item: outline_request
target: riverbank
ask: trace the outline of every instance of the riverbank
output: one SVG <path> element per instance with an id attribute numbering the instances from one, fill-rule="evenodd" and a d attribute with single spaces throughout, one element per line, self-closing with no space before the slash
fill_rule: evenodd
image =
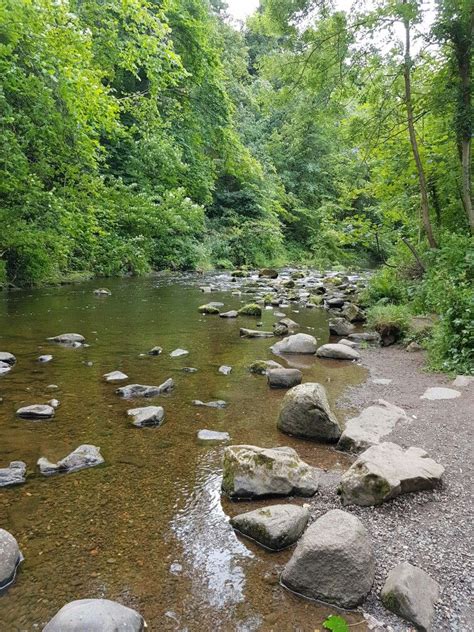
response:
<path id="1" fill-rule="evenodd" d="M 411 626 L 386 610 L 380 602 L 379 594 L 388 572 L 400 562 L 407 561 L 423 569 L 441 585 L 441 599 L 437 605 L 433 632 L 466 632 L 472 629 L 472 588 L 468 582 L 473 570 L 472 561 L 473 542 L 472 525 L 473 509 L 472 492 L 473 474 L 472 454 L 474 395 L 474 384 L 461 388 L 455 386 L 447 375 L 424 372 L 424 352 L 408 353 L 403 347 L 393 346 L 386 348 L 369 348 L 361 351 L 363 365 L 370 371 L 365 382 L 348 390 L 339 402 L 341 408 L 353 408 L 354 414 L 381 398 L 404 409 L 411 421 L 398 427 L 386 440 L 395 442 L 405 448 L 415 446 L 425 449 L 430 456 L 446 468 L 442 487 L 433 491 L 403 495 L 378 507 L 349 506 L 344 509 L 358 516 L 370 532 L 375 549 L 376 567 L 376 580 L 363 609 L 397 632 L 411 630 Z M 317 518 L 330 509 L 340 508 L 340 502 L 335 494 L 336 480 L 330 487 L 322 489 L 311 502 L 313 518 Z M 430 401 L 420 398 L 429 387 L 457 388 L 462 394 L 455 399 Z M 374 380 L 390 380 L 389 384 L 376 384 Z"/>

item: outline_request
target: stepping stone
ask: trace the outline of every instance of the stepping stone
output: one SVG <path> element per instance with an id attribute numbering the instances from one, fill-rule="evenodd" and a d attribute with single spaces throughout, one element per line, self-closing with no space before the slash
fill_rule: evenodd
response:
<path id="1" fill-rule="evenodd" d="M 181 357 L 185 356 L 189 354 L 189 351 L 179 348 L 174 350 L 170 353 L 170 357 L 175 358 Z"/>
<path id="2" fill-rule="evenodd" d="M 106 381 L 110 383 L 123 381 L 124 380 L 128 379 L 128 376 L 124 373 L 120 371 L 114 371 L 104 374 L 103 376 L 105 380 Z"/>
<path id="3" fill-rule="evenodd" d="M 435 612 L 434 607 L 439 598 L 440 588 L 437 582 L 424 571 L 404 561 L 391 570 L 381 592 L 381 599 L 386 608 L 417 626 L 420 630 L 431 631 Z"/>
<path id="4" fill-rule="evenodd" d="M 25 482 L 26 478 L 26 471 L 27 467 L 25 463 L 21 461 L 11 461 L 8 467 L 4 468 L 0 468 L 0 487 L 4 487 L 21 484 Z"/>
<path id="5" fill-rule="evenodd" d="M 224 452 L 222 491 L 232 498 L 249 498 L 267 496 L 287 496 L 291 495 L 306 496 L 313 496 L 318 487 L 320 471 L 301 460 L 295 450 L 288 447 L 268 448 L 246 445 L 227 446 Z"/>
<path id="6" fill-rule="evenodd" d="M 267 379 L 268 385 L 272 388 L 282 388 L 286 389 L 291 388 L 300 384 L 303 376 L 301 371 L 294 369 L 279 368 L 267 371 Z"/>
<path id="7" fill-rule="evenodd" d="M 227 406 L 227 402 L 223 400 L 216 400 L 214 401 L 204 402 L 200 400 L 193 400 L 192 403 L 193 405 L 198 406 L 205 407 L 222 409 L 226 407 Z"/>
<path id="8" fill-rule="evenodd" d="M 37 463 L 40 470 L 41 474 L 47 476 L 59 473 L 68 473 L 96 466 L 105 462 L 100 452 L 100 448 L 93 445 L 83 444 L 77 448 L 71 453 L 56 463 L 52 463 L 46 457 L 41 457 Z"/>
<path id="9" fill-rule="evenodd" d="M 23 559 L 17 542 L 13 535 L 0 527 L 0 590 L 5 588 L 14 581 L 17 568 Z"/>
<path id="10" fill-rule="evenodd" d="M 6 364 L 10 366 L 13 366 L 16 362 L 16 357 L 12 354 L 8 352 L 0 352 L 0 362 Z"/>
<path id="11" fill-rule="evenodd" d="M 370 536 L 361 521 L 352 514 L 336 509 L 326 513 L 309 526 L 298 543 L 293 555 L 285 567 L 281 576 L 282 584 L 294 592 L 309 598 L 329 603 L 342 608 L 353 608 L 361 603 L 371 589 L 375 573 L 375 560 Z"/>
<path id="12" fill-rule="evenodd" d="M 280 354 L 290 353 L 291 354 L 306 354 L 311 355 L 316 353 L 317 343 L 316 339 L 309 334 L 299 333 L 287 337 L 273 345 L 271 349 L 273 353 Z"/>
<path id="13" fill-rule="evenodd" d="M 125 398 L 146 398 L 155 397 L 171 391 L 174 387 L 174 382 L 171 377 L 162 384 L 158 386 L 154 386 L 137 384 L 133 384 L 118 388 L 116 393 Z"/>
<path id="14" fill-rule="evenodd" d="M 218 369 L 219 373 L 220 373 L 224 375 L 228 375 L 232 372 L 232 368 L 231 366 L 223 365 Z"/>
<path id="15" fill-rule="evenodd" d="M 445 468 L 430 458 L 424 450 L 412 446 L 406 450 L 393 443 L 385 442 L 371 447 L 361 454 L 353 464 L 342 476 L 338 492 L 344 505 L 356 504 L 362 506 L 378 505 L 402 494 L 435 488 L 440 482 Z"/>
<path id="16" fill-rule="evenodd" d="M 432 400 L 446 400 L 453 399 L 457 398 L 461 396 L 461 392 L 453 389 L 441 387 L 429 387 L 425 392 L 419 399 Z"/>
<path id="17" fill-rule="evenodd" d="M 352 361 L 360 359 L 360 355 L 358 351 L 346 345 L 337 343 L 335 344 L 325 344 L 318 348 L 317 353 L 318 357 Z"/>
<path id="18" fill-rule="evenodd" d="M 133 418 L 132 424 L 137 427 L 142 427 L 161 426 L 165 417 L 165 413 L 163 408 L 159 406 L 149 406 L 147 407 L 141 407 L 127 410 L 127 415 Z"/>
<path id="19" fill-rule="evenodd" d="M 453 381 L 452 385 L 458 388 L 463 388 L 467 387 L 472 386 L 474 385 L 474 376 L 462 375 L 458 375 L 454 381 Z"/>
<path id="20" fill-rule="evenodd" d="M 93 291 L 94 295 L 99 296 L 110 296 L 112 295 L 111 291 L 106 288 L 98 288 Z"/>
<path id="21" fill-rule="evenodd" d="M 338 344 L 342 344 L 348 346 L 348 347 L 353 348 L 357 347 L 357 343 L 348 339 L 342 338 L 343 339 L 339 340 Z"/>
<path id="22" fill-rule="evenodd" d="M 37 358 L 38 362 L 43 363 L 47 363 L 53 360 L 53 356 L 52 355 L 44 354 L 46 355 L 42 355 Z"/>
<path id="23" fill-rule="evenodd" d="M 270 550 L 277 551 L 287 548 L 296 542 L 305 530 L 309 517 L 309 511 L 305 508 L 296 505 L 286 504 L 274 505 L 237 515 L 229 521 L 231 526 L 245 536 L 250 538 Z"/>
<path id="24" fill-rule="evenodd" d="M 403 409 L 397 407 L 383 400 L 378 400 L 375 404 L 363 410 L 357 417 L 349 419 L 346 423 L 345 429 L 340 438 L 337 447 L 338 449 L 356 453 L 362 452 L 371 446 L 379 443 L 382 438 L 390 434 L 399 422 L 408 422 L 409 418 Z"/>
<path id="25" fill-rule="evenodd" d="M 273 337 L 274 333 L 272 332 L 260 330 L 253 330 L 244 328 L 240 328 L 240 335 L 241 337 L 252 338 L 266 338 Z"/>
<path id="26" fill-rule="evenodd" d="M 207 442 L 211 443 L 214 442 L 221 442 L 230 440 L 230 434 L 226 432 L 210 431 L 212 430 L 203 429 L 198 431 L 197 436 L 198 441 Z"/>
<path id="27" fill-rule="evenodd" d="M 32 405 L 19 408 L 16 412 L 16 415 L 21 418 L 31 420 L 41 420 L 50 419 L 54 417 L 55 412 L 53 407 L 49 405 L 42 405 L 38 404 L 36 405 Z"/>
<path id="28" fill-rule="evenodd" d="M 52 337 L 46 339 L 49 341 L 54 342 L 68 346 L 80 346 L 84 344 L 85 340 L 84 336 L 74 333 L 65 333 L 67 334 L 62 334 Z"/>
<path id="29" fill-rule="evenodd" d="M 84 599 L 71 602 L 63 607 L 47 624 L 43 629 L 43 632 L 119 632 L 143 632 L 146 626 L 143 617 L 137 612 L 116 602 L 105 599 Z"/>
<path id="30" fill-rule="evenodd" d="M 238 311 L 236 310 L 232 310 L 218 314 L 222 318 L 231 318 L 229 319 L 237 318 L 238 316 Z"/>

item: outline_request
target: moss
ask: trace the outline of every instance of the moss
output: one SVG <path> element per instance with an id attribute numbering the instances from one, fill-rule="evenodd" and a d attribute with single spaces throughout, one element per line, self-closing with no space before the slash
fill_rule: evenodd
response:
<path id="1" fill-rule="evenodd" d="M 311 295 L 307 301 L 315 305 L 321 305 L 323 302 L 323 297 L 320 295 Z"/>
<path id="2" fill-rule="evenodd" d="M 244 306 L 239 310 L 239 314 L 242 315 L 261 317 L 262 315 L 262 309 L 259 305 L 254 303 L 251 303 Z"/>
<path id="3" fill-rule="evenodd" d="M 251 364 L 249 368 L 250 372 L 253 373 L 264 374 L 266 373 L 268 368 L 267 366 L 267 362 L 262 360 L 258 361 L 256 361 Z"/>
<path id="4" fill-rule="evenodd" d="M 223 491 L 229 495 L 232 495 L 234 488 L 234 484 L 235 474 L 234 465 L 231 459 L 225 455 L 224 455 L 222 487 Z"/>
<path id="5" fill-rule="evenodd" d="M 201 305 L 198 309 L 200 313 L 207 314 L 211 314 L 216 315 L 220 313 L 218 308 L 214 306 L 207 304 L 203 305 Z"/>

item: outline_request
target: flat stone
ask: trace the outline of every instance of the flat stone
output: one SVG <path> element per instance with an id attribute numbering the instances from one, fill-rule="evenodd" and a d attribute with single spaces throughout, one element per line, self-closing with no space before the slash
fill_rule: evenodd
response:
<path id="1" fill-rule="evenodd" d="M 361 603 L 369 592 L 373 583 L 375 571 L 375 561 L 370 537 L 362 522 L 352 514 L 337 509 L 328 512 L 311 524 L 301 538 L 291 558 L 284 568 L 281 578 L 282 584 L 295 592 L 309 598 L 329 603 L 342 608 L 353 608 Z"/>
<path id="2" fill-rule="evenodd" d="M 63 607 L 49 622 L 43 629 L 44 632 L 144 632 L 146 625 L 142 616 L 137 612 L 116 602 L 104 599 L 83 599 L 71 602 Z"/>
<path id="3" fill-rule="evenodd" d="M 193 400 L 192 403 L 193 405 L 197 406 L 222 409 L 226 407 L 227 406 L 227 402 L 223 400 L 216 400 L 212 401 L 204 402 L 200 400 Z"/>
<path id="4" fill-rule="evenodd" d="M 189 351 L 179 348 L 174 350 L 170 353 L 170 357 L 175 358 L 181 357 L 185 356 L 189 354 Z"/>
<path id="5" fill-rule="evenodd" d="M 380 339 L 381 341 L 380 335 L 376 332 L 364 332 L 360 333 L 351 333 L 348 335 L 348 339 L 357 342 L 365 342 L 369 343 L 380 344 Z"/>
<path id="6" fill-rule="evenodd" d="M 50 419 L 54 416 L 55 412 L 53 407 L 49 405 L 36 404 L 19 408 L 16 412 L 17 416 L 24 419 L 35 420 L 39 420 Z"/>
<path id="7" fill-rule="evenodd" d="M 161 426 L 165 417 L 164 409 L 160 406 L 149 406 L 145 407 L 141 407 L 127 410 L 127 415 L 132 418 L 132 424 L 137 427 L 142 427 Z"/>
<path id="8" fill-rule="evenodd" d="M 431 631 L 435 612 L 434 607 L 439 598 L 440 588 L 437 582 L 424 571 L 404 561 L 390 571 L 381 592 L 381 599 L 386 608 L 403 618 L 416 625 L 418 629 L 428 632 Z"/>
<path id="9" fill-rule="evenodd" d="M 282 388 L 286 389 L 291 388 L 301 383 L 303 377 L 302 372 L 296 369 L 277 368 L 279 369 L 272 369 L 267 371 L 267 379 L 268 385 L 272 388 Z"/>
<path id="10" fill-rule="evenodd" d="M 463 388 L 468 387 L 474 385 L 474 376 L 462 375 L 458 375 L 453 382 L 452 385 L 458 388 Z"/>
<path id="11" fill-rule="evenodd" d="M 124 380 L 128 379 L 128 376 L 124 373 L 120 371 L 114 371 L 104 374 L 103 376 L 105 380 L 106 381 L 110 383 L 123 381 Z"/>
<path id="12" fill-rule="evenodd" d="M 16 363 L 16 357 L 12 354 L 9 352 L 0 352 L 0 362 L 12 366 Z"/>
<path id="13" fill-rule="evenodd" d="M 306 383 L 294 387 L 286 393 L 280 408 L 277 426 L 279 430 L 288 434 L 309 439 L 328 442 L 336 442 L 341 434 L 341 428 L 338 421 L 329 406 L 325 389 L 320 383 Z"/>
<path id="14" fill-rule="evenodd" d="M 316 338 L 308 334 L 299 333 L 297 334 L 291 335 L 278 342 L 270 348 L 275 354 L 316 354 L 317 344 Z"/>
<path id="15" fill-rule="evenodd" d="M 348 339 L 344 338 L 340 339 L 342 340 L 339 340 L 338 344 L 342 344 L 347 346 L 351 348 L 355 348 L 357 347 L 357 343 Z"/>
<path id="16" fill-rule="evenodd" d="M 222 318 L 231 318 L 229 319 L 237 318 L 238 316 L 238 311 L 236 310 L 231 310 L 229 311 L 220 313 L 219 316 Z"/>
<path id="17" fill-rule="evenodd" d="M 453 399 L 457 398 L 461 396 L 461 392 L 453 389 L 440 387 L 429 387 L 425 392 L 419 399 L 432 400 L 446 400 Z"/>
<path id="18" fill-rule="evenodd" d="M 275 333 L 271 332 L 262 330 L 253 330 L 245 328 L 240 328 L 240 335 L 241 337 L 252 338 L 266 338 L 273 337 Z"/>
<path id="19" fill-rule="evenodd" d="M 438 485 L 444 472 L 444 467 L 430 458 L 424 450 L 412 446 L 406 450 L 393 443 L 385 442 L 371 447 L 361 454 L 353 464 L 342 476 L 338 492 L 344 505 L 354 504 L 363 506 L 378 505 L 401 494 L 432 489 Z"/>
<path id="20" fill-rule="evenodd" d="M 392 379 L 380 378 L 374 378 L 372 381 L 373 384 L 378 385 L 388 385 L 392 383 Z"/>
<path id="21" fill-rule="evenodd" d="M 4 487 L 16 485 L 25 483 L 26 477 L 26 471 L 27 467 L 25 462 L 20 461 L 11 461 L 8 467 L 4 468 L 0 468 L 0 487 Z"/>
<path id="22" fill-rule="evenodd" d="M 198 431 L 197 436 L 198 441 L 207 442 L 211 443 L 214 442 L 224 442 L 230 440 L 230 434 L 226 432 L 210 431 L 212 430 L 203 429 Z"/>
<path id="23" fill-rule="evenodd" d="M 60 334 L 60 335 L 48 338 L 46 339 L 49 341 L 55 342 L 60 344 L 73 346 L 78 345 L 83 345 L 85 341 L 84 336 L 74 333 L 68 333 L 64 334 Z"/>
<path id="24" fill-rule="evenodd" d="M 268 448 L 246 445 L 238 445 L 225 448 L 224 453 L 222 490 L 231 498 L 247 498 L 267 496 L 286 496 L 290 495 L 307 496 L 313 496 L 317 489 L 320 471 L 310 466 L 300 459 L 296 451 L 288 447 Z"/>
<path id="25" fill-rule="evenodd" d="M 37 358 L 38 362 L 43 363 L 47 363 L 53 360 L 53 356 L 49 354 L 44 354 L 46 355 L 42 355 Z"/>
<path id="26" fill-rule="evenodd" d="M 245 536 L 254 540 L 266 548 L 276 551 L 282 550 L 295 543 L 303 533 L 309 519 L 309 511 L 305 508 L 296 505 L 286 504 L 279 504 L 258 509 L 235 516 L 229 521 L 232 527 Z"/>
<path id="27" fill-rule="evenodd" d="M 384 400 L 378 400 L 375 404 L 365 409 L 356 417 L 350 419 L 346 422 L 345 429 L 340 438 L 337 448 L 343 450 L 355 453 L 359 453 L 374 445 L 378 444 L 381 440 L 392 432 L 398 423 L 403 422 L 408 422 L 409 418 L 406 414 L 404 410 L 389 403 Z"/>
<path id="28" fill-rule="evenodd" d="M 155 397 L 171 391 L 175 385 L 173 379 L 169 378 L 162 384 L 158 386 L 154 386 L 137 384 L 133 384 L 118 388 L 116 393 L 125 398 L 146 398 Z"/>
<path id="29" fill-rule="evenodd" d="M 224 375 L 228 375 L 232 372 L 232 368 L 231 366 L 223 365 L 219 367 L 218 372 Z"/>
<path id="30" fill-rule="evenodd" d="M 0 527 L 0 589 L 5 588 L 14 581 L 16 570 L 22 560 L 22 556 L 17 542 L 13 535 Z"/>
<path id="31" fill-rule="evenodd" d="M 337 343 L 333 344 L 325 344 L 318 348 L 317 353 L 318 357 L 352 361 L 360 359 L 360 355 L 358 351 L 346 345 Z"/>
<path id="32" fill-rule="evenodd" d="M 100 448 L 93 445 L 82 444 L 71 453 L 56 463 L 52 463 L 46 457 L 41 457 L 37 463 L 41 473 L 46 476 L 59 473 L 67 473 L 76 471 L 87 468 L 93 467 L 104 463 L 104 459 L 100 453 Z"/>

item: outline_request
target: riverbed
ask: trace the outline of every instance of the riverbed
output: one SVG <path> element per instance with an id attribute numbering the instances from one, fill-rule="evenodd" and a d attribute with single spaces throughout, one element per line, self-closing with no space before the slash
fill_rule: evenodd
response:
<path id="1" fill-rule="evenodd" d="M 17 459 L 27 462 L 29 475 L 25 485 L 0 490 L 0 526 L 14 534 L 25 557 L 14 584 L 0 596 L 0 629 L 4 632 L 31 632 L 39 629 L 68 601 L 88 597 L 107 597 L 135 608 L 145 617 L 150 630 L 311 631 L 320 628 L 325 616 L 335 611 L 288 593 L 278 582 L 278 571 L 293 552 L 270 553 L 233 533 L 228 517 L 276 501 L 232 502 L 220 496 L 222 445 L 202 445 L 195 439 L 198 429 L 228 431 L 232 442 L 270 447 L 288 445 L 295 448 L 304 460 L 323 469 L 344 470 L 350 461 L 330 447 L 287 437 L 276 430 L 276 417 L 285 391 L 269 389 L 264 376 L 249 373 L 248 366 L 257 359 L 275 359 L 270 350 L 272 339 L 242 339 L 238 327 L 255 328 L 257 318 L 224 319 L 200 314 L 197 307 L 210 300 L 224 303 L 226 309 L 237 309 L 250 300 L 229 290 L 204 295 L 199 286 L 209 281 L 193 275 L 163 275 L 140 279 L 106 280 L 112 296 L 98 297 L 92 293 L 98 282 L 0 294 L 0 350 L 12 352 L 18 360 L 12 371 L 0 378 L 0 468 Z M 160 384 L 171 376 L 177 385 L 173 391 L 151 402 L 165 408 L 166 422 L 159 428 L 134 428 L 125 411 L 142 402 L 135 399 L 132 406 L 114 393 L 118 385 L 105 383 L 103 373 L 120 370 L 131 378 L 125 383 Z M 347 387 L 363 382 L 367 370 L 353 363 L 294 356 L 290 364 L 303 369 L 304 381 L 324 383 L 333 406 Z M 42 455 L 55 462 L 84 442 L 100 446 L 106 464 L 76 473 L 45 478 L 38 474 L 35 463 Z M 321 345 L 329 339 L 326 311 L 295 306 L 264 310 L 263 329 L 271 329 L 277 310 L 300 323 L 301 332 L 313 334 Z M 15 409 L 27 404 L 44 403 L 53 397 L 61 401 L 53 421 L 34 422 L 15 418 Z M 66 332 L 81 333 L 89 345 L 75 349 L 51 344 L 45 338 Z M 192 406 L 193 400 L 225 400 L 229 406 L 221 411 Z M 190 351 L 186 357 L 172 359 L 168 353 L 179 347 Z M 53 361 L 43 365 L 36 360 L 40 354 L 53 354 Z M 164 349 L 159 357 L 146 354 L 156 344 Z M 230 376 L 218 373 L 221 364 L 233 367 Z M 199 369 L 194 373 L 183 372 L 185 366 Z"/>

